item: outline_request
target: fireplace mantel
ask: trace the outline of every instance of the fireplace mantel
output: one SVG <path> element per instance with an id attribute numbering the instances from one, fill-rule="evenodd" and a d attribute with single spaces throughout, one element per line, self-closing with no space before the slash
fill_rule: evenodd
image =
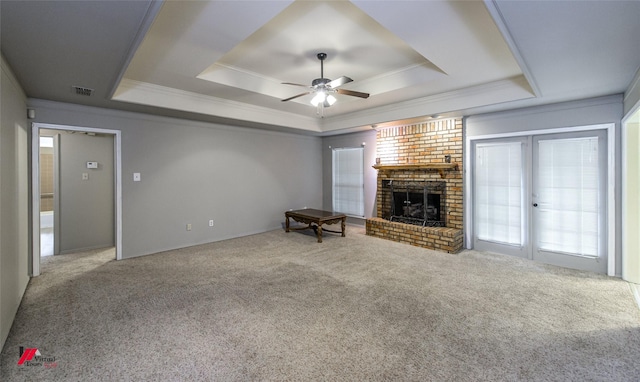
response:
<path id="1" fill-rule="evenodd" d="M 429 163 L 427 164 L 379 164 L 373 165 L 373 168 L 380 171 L 388 172 L 392 171 L 413 170 L 437 170 L 440 174 L 441 178 L 444 178 L 444 171 L 453 169 L 457 168 L 458 164 L 456 163 Z"/>

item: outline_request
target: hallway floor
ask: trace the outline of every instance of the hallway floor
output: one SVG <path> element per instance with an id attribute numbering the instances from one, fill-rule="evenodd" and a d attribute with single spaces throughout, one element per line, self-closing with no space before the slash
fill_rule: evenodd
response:
<path id="1" fill-rule="evenodd" d="M 50 256 L 54 255 L 54 238 L 53 211 L 48 211 L 46 212 L 41 212 L 40 217 L 40 251 L 41 257 Z"/>

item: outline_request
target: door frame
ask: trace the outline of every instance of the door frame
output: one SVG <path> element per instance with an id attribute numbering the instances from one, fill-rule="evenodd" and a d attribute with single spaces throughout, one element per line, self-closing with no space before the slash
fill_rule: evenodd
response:
<path id="1" fill-rule="evenodd" d="M 113 135 L 114 139 L 114 162 L 115 212 L 115 238 L 116 260 L 122 260 L 122 175 L 121 144 L 121 131 L 119 130 L 85 127 L 39 123 L 32 123 L 32 163 L 31 165 L 32 177 L 32 263 L 31 276 L 38 276 L 40 272 L 40 197 L 39 189 L 40 189 L 39 163 L 40 149 L 39 141 L 40 129 L 71 131 Z"/>
<path id="2" fill-rule="evenodd" d="M 605 130 L 607 137 L 607 192 L 606 205 L 607 216 L 606 220 L 607 226 L 607 275 L 615 277 L 616 263 L 616 213 L 615 194 L 616 190 L 615 175 L 615 155 L 616 151 L 615 128 L 615 123 L 600 124 L 571 127 L 544 129 L 522 131 L 505 133 L 471 136 L 465 137 L 465 154 L 463 158 L 464 178 L 464 187 L 466 191 L 464 195 L 464 216 L 465 246 L 468 250 L 473 248 L 473 239 L 474 235 L 473 198 L 474 194 L 472 172 L 472 158 L 470 154 L 474 142 L 479 140 L 494 139 L 562 133 L 568 133 L 598 130 Z M 532 253 L 528 257 L 532 259 Z"/>

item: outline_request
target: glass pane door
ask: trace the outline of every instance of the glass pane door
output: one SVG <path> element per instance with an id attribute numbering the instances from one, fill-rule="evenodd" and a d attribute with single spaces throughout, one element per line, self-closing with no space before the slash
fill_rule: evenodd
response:
<path id="1" fill-rule="evenodd" d="M 474 247 L 478 249 L 496 251 L 526 257 L 527 253 L 525 246 L 526 238 L 525 226 L 526 210 L 525 196 L 526 184 L 524 172 L 526 139 L 504 140 L 477 142 L 474 146 Z"/>
<path id="2" fill-rule="evenodd" d="M 532 202 L 533 209 L 534 259 L 558 265 L 599 272 L 606 272 L 606 259 L 604 248 L 606 229 L 605 221 L 606 215 L 605 200 L 606 192 L 606 137 L 604 132 L 587 132 L 576 134 L 551 135 L 534 137 L 533 197 Z"/>

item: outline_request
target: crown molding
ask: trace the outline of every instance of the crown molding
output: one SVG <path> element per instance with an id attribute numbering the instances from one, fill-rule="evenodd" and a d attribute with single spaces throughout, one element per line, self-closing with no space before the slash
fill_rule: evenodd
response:
<path id="1" fill-rule="evenodd" d="M 112 99 L 117 101 L 128 102 L 198 113 L 244 121 L 249 121 L 286 127 L 317 133 L 322 133 L 320 121 L 314 118 L 252 105 L 201 94 L 124 78 Z"/>
<path id="2" fill-rule="evenodd" d="M 525 77 L 521 75 L 514 77 L 403 102 L 325 118 L 310 117 L 201 94 L 124 78 L 112 99 L 118 101 L 128 102 L 204 114 L 219 117 L 275 125 L 323 135 L 343 131 L 359 130 L 374 124 L 382 124 L 394 121 L 425 117 L 433 114 L 453 116 L 460 116 L 465 109 L 476 108 L 535 97 Z"/>
<path id="3" fill-rule="evenodd" d="M 0 66 L 1 70 L 5 73 L 8 78 L 13 86 L 19 91 L 22 98 L 26 100 L 27 97 L 22 87 L 16 77 L 11 67 L 6 60 L 3 54 L 0 53 L 0 60 L 1 64 Z"/>
<path id="4" fill-rule="evenodd" d="M 541 97 L 542 93 L 533 76 L 526 61 L 522 55 L 510 31 L 499 7 L 495 0 L 484 0 L 485 5 L 495 24 L 502 35 L 513 56 L 532 90 L 533 94 L 537 97 Z"/>
<path id="5" fill-rule="evenodd" d="M 630 115 L 634 110 L 638 110 L 640 107 L 640 66 L 629 86 L 625 92 L 623 97 L 624 113 L 625 116 Z"/>
<path id="6" fill-rule="evenodd" d="M 434 114 L 445 115 L 451 117 L 462 116 L 465 109 L 475 108 L 513 101 L 526 99 L 534 97 L 526 79 L 521 75 L 515 77 L 434 95 L 381 107 L 364 110 L 325 119 L 323 126 L 323 132 L 342 129 L 347 127 L 379 125 L 394 121 L 426 117 Z"/>

